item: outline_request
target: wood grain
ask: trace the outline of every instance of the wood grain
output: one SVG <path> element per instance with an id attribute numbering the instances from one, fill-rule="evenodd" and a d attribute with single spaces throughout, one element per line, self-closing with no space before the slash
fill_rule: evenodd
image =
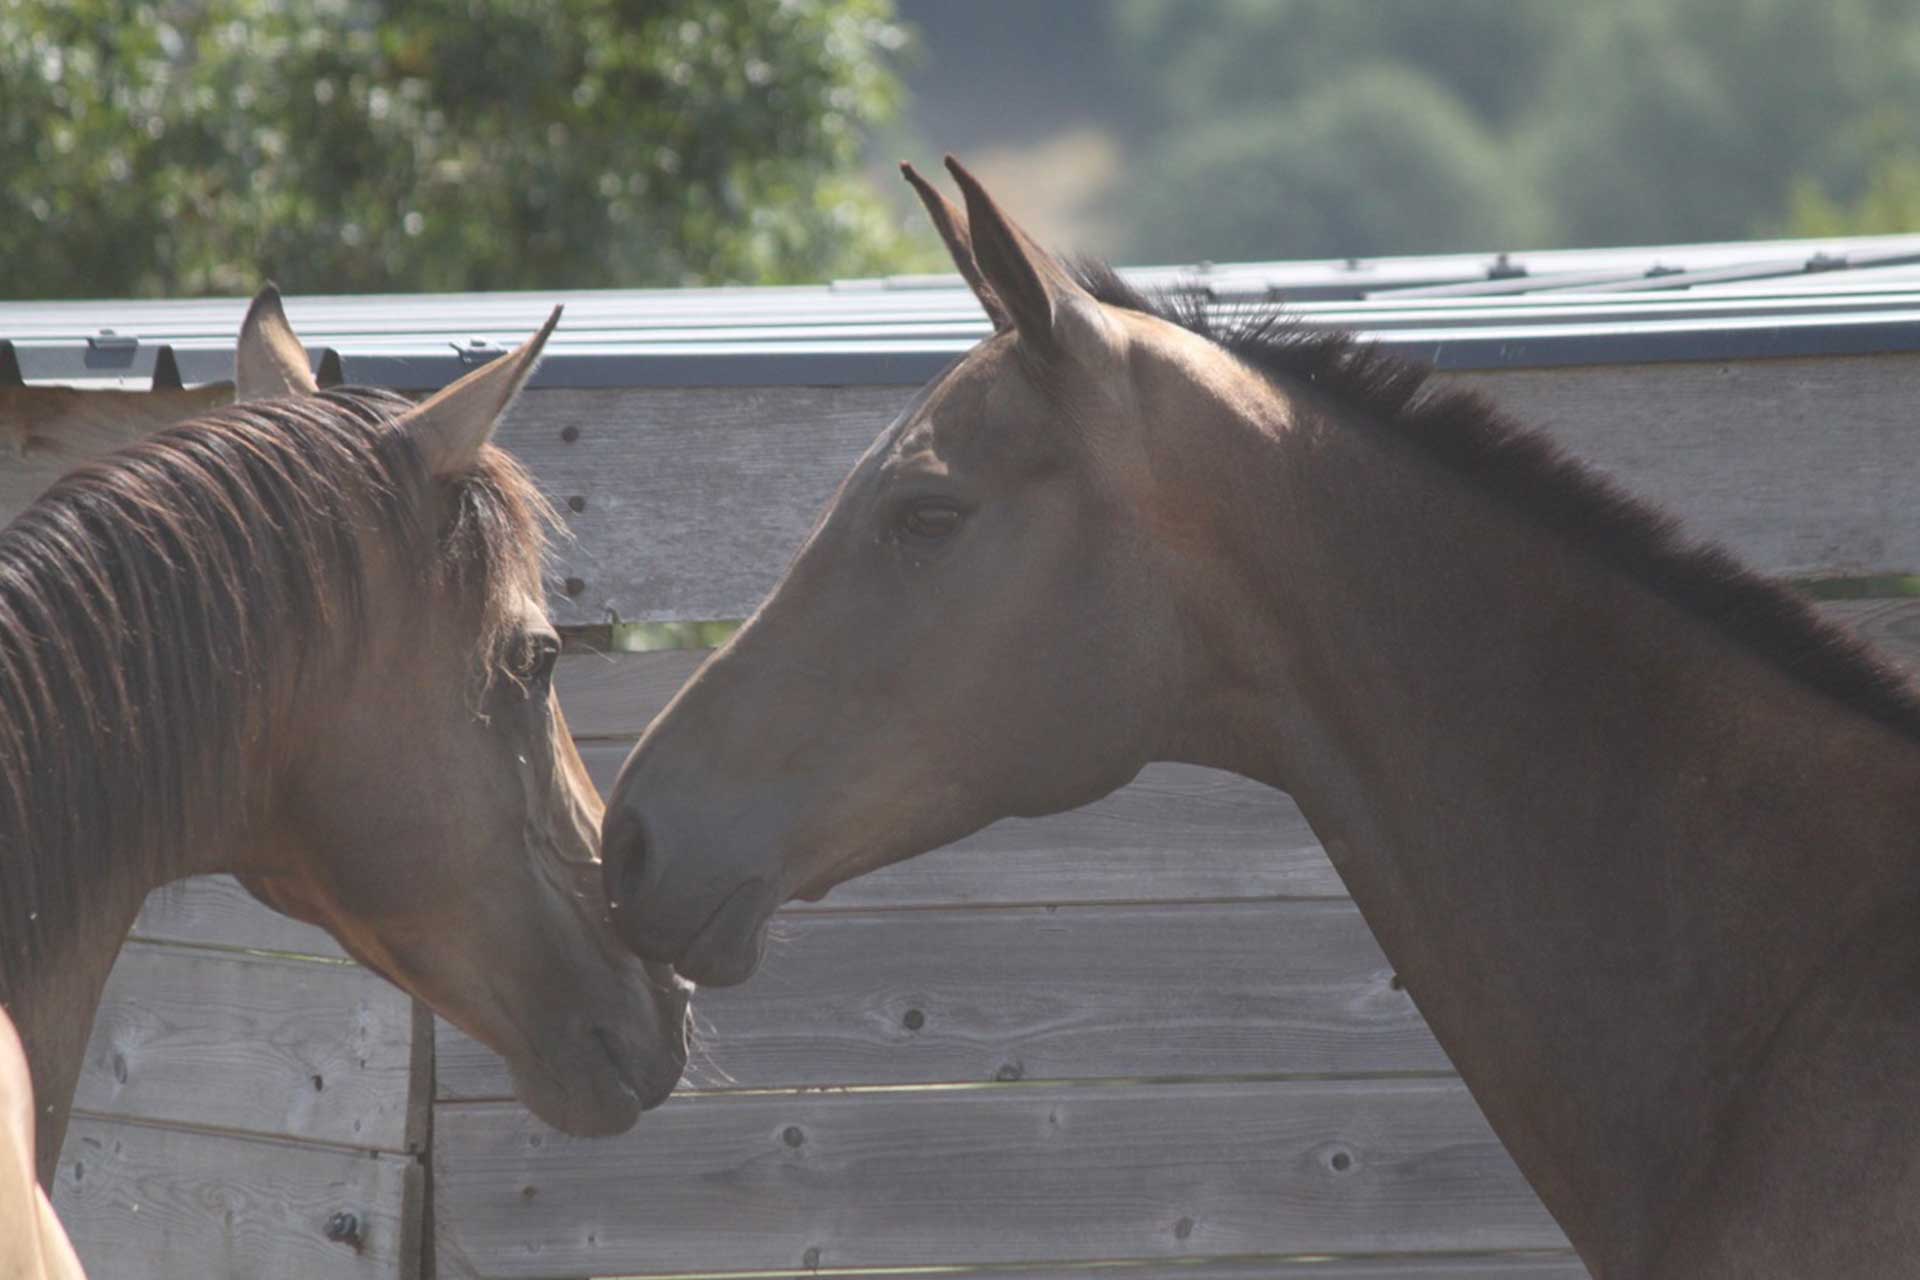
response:
<path id="1" fill-rule="evenodd" d="M 1455 382 L 1485 391 L 1519 420 L 1540 427 L 1577 454 L 1762 571 L 1785 575 L 1865 574 L 1920 569 L 1920 451 L 1912 447 L 1910 403 L 1920 379 L 1920 355 L 1564 368 L 1452 375 Z M 579 497 L 584 509 L 568 518 L 578 541 L 561 549 L 555 584 L 577 578 L 579 593 L 552 596 L 559 621 L 604 622 L 610 609 L 625 619 L 699 620 L 745 617 L 771 587 L 851 465 L 910 398 L 912 388 L 536 389 L 521 397 L 502 429 L 501 441 L 531 466 L 545 489 L 562 502 Z"/>
<path id="2" fill-rule="evenodd" d="M 54 1186 L 54 1203 L 90 1276 L 97 1280 L 148 1277 L 164 1280 L 250 1280 L 267 1277 L 298 1277 L 302 1280 L 404 1280 L 419 1273 L 420 1204 L 417 1164 L 411 1159 L 75 1115 Z M 335 1213 L 351 1213 L 359 1225 L 360 1247 L 326 1239 L 326 1223 Z"/>
<path id="3" fill-rule="evenodd" d="M 1051 1262 L 1267 1254 L 1564 1249 L 1565 1242 L 1456 1081 L 1377 1081 L 1105 1087 L 994 1087 L 883 1095 L 787 1095 L 670 1101 L 621 1139 L 569 1141 L 503 1104 L 444 1104 L 436 1109 L 435 1191 L 441 1252 L 457 1275 L 541 1277 L 787 1268 Z"/>
<path id="4" fill-rule="evenodd" d="M 700 1045 L 687 1083 L 702 1089 L 1063 1079 L 1452 1070 L 1354 908 L 1347 903 L 1293 903 L 819 914 L 788 919 L 761 972 L 744 986 L 699 992 Z M 506 1069 L 490 1052 L 443 1023 L 436 1040 L 440 1097 L 509 1099 Z"/>
<path id="5" fill-rule="evenodd" d="M 285 1135 L 367 1149 L 405 1152 L 413 1040 L 412 1002 L 406 994 L 360 966 L 281 959 L 131 942 L 125 946 L 109 978 L 87 1047 L 74 1106 L 95 1113 L 271 1135 Z"/>
<path id="6" fill-rule="evenodd" d="M 851 464 L 911 395 L 907 388 L 783 388 L 542 390 L 523 394 L 501 426 L 496 440 L 527 463 L 567 517 L 575 542 L 559 546 L 558 582 L 572 576 L 585 585 L 577 595 L 551 594 L 557 622 L 604 622 L 610 608 L 624 618 L 700 620 L 744 617 L 768 589 Z M 585 504 L 579 513 L 568 512 L 574 498 Z"/>

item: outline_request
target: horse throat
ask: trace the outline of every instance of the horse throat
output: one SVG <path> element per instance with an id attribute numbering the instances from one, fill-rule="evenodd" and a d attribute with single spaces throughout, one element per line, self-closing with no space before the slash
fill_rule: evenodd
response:
<path id="1" fill-rule="evenodd" d="M 1767 1069 L 1773 1035 L 1822 986 L 1862 924 L 1920 891 L 1911 833 L 1920 821 L 1920 745 L 1813 689 L 1687 607 L 1632 579 L 1568 537 L 1547 532 L 1404 443 L 1331 424 L 1221 450 L 1222 491 L 1240 490 L 1245 524 L 1230 541 L 1237 559 L 1199 628 L 1227 662 L 1192 704 L 1201 710 L 1181 755 L 1282 786 L 1295 796 L 1409 991 L 1516 1161 L 1597 1275 L 1645 1275 L 1742 1118 L 1741 1091 Z"/>

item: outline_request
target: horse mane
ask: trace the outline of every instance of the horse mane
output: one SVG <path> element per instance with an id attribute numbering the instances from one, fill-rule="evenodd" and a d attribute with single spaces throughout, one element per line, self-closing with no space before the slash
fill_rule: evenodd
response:
<path id="1" fill-rule="evenodd" d="M 1817 691 L 1866 717 L 1920 741 L 1920 691 L 1855 636 L 1822 618 L 1801 595 L 1745 567 L 1722 548 L 1687 537 L 1676 519 L 1633 496 L 1592 467 L 1569 454 L 1539 430 L 1518 424 L 1478 393 L 1439 385 L 1430 366 L 1398 357 L 1340 330 L 1307 329 L 1281 306 L 1227 308 L 1217 315 L 1202 288 L 1177 288 L 1149 298 L 1103 263 L 1078 261 L 1071 268 L 1077 281 L 1103 304 L 1149 314 L 1209 340 L 1274 382 L 1305 385 L 1354 411 L 1352 422 L 1412 446 L 1522 515 L 1714 626 L 1728 638 Z"/>
<path id="2" fill-rule="evenodd" d="M 340 387 L 311 396 L 233 406 L 161 432 L 67 475 L 0 533 L 0 975 L 44 949 L 110 883 L 121 859 L 143 860 L 142 887 L 170 873 L 187 842 L 212 836 L 220 796 L 261 740 L 269 695 L 311 675 L 327 644 L 358 646 L 368 622 L 366 549 L 377 543 L 420 588 L 447 582 L 483 602 L 480 651 L 489 672 L 504 630 L 510 588 L 537 589 L 548 508 L 518 463 L 488 447 L 470 474 L 451 481 L 431 479 L 412 439 L 393 425 L 411 402 L 388 391 Z"/>

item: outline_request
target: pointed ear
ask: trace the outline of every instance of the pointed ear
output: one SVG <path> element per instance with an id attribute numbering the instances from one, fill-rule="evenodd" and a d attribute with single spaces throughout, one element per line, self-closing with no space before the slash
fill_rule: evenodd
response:
<path id="1" fill-rule="evenodd" d="M 980 273 L 970 241 L 966 216 L 936 188 L 926 181 L 910 163 L 902 162 L 899 169 L 916 192 L 960 273 L 987 313 L 996 332 L 1012 328 L 1013 321 Z"/>
<path id="2" fill-rule="evenodd" d="M 155 391 L 183 389 L 184 385 L 176 357 L 172 345 L 162 345 L 157 354 L 150 389 Z"/>
<path id="3" fill-rule="evenodd" d="M 343 361 L 336 349 L 327 347 L 322 350 L 316 374 L 317 387 L 323 389 L 345 384 Z"/>
<path id="4" fill-rule="evenodd" d="M 965 194 L 970 244 L 981 275 L 1005 309 L 1021 337 L 1049 356 L 1064 354 L 1089 356 L 1111 338 L 1110 327 L 1098 303 L 1057 259 L 1030 239 L 1000 208 L 974 176 L 949 155 L 945 163 Z"/>
<path id="5" fill-rule="evenodd" d="M 287 321 L 278 289 L 270 282 L 255 296 L 241 327 L 236 352 L 236 401 L 250 401 L 314 393 L 317 389 L 306 351 Z"/>
<path id="6" fill-rule="evenodd" d="M 542 329 L 518 349 L 473 371 L 400 417 L 399 426 L 414 438 L 431 475 L 455 475 L 470 468 L 491 436 L 498 421 L 533 372 L 546 341 L 555 328 L 564 308 L 556 306 Z"/>

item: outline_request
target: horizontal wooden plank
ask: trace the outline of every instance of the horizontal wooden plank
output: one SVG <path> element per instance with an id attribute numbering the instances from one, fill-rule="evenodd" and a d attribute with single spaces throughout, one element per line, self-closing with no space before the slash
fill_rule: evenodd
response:
<path id="1" fill-rule="evenodd" d="M 712 652 L 707 649 L 685 649 L 635 653 L 565 653 L 558 661 L 553 679 L 570 730 L 577 739 L 636 739 Z"/>
<path id="2" fill-rule="evenodd" d="M 84 1060 L 74 1106 L 94 1113 L 307 1139 L 396 1152 L 405 1151 L 413 1036 L 411 1000 L 404 993 L 357 965 L 271 958 L 132 942 L 124 947 L 107 983 Z"/>
<path id="3" fill-rule="evenodd" d="M 767 590 L 854 459 L 898 412 L 911 394 L 906 388 L 541 389 L 523 394 L 501 426 L 496 440 L 526 462 L 566 516 L 575 539 L 557 546 L 559 579 L 577 578 L 583 587 L 576 595 L 552 594 L 557 621 L 604 623 L 610 608 L 629 619 L 707 619 L 744 617 Z"/>
<path id="4" fill-rule="evenodd" d="M 761 973 L 740 987 L 702 991 L 695 1002 L 701 1033 L 687 1084 L 704 1089 L 1056 1079 L 1451 1070 L 1356 910 L 1348 903 L 1292 902 L 1219 905 L 818 914 L 787 919 Z M 495 1056 L 444 1023 L 438 1033 L 436 1062 L 441 1097 L 504 1099 L 512 1095 L 504 1067 Z"/>
<path id="5" fill-rule="evenodd" d="M 1111 1265 L 994 1268 L 990 1270 L 944 1272 L 942 1280 L 1589 1280 L 1589 1273 L 1574 1255 L 1563 1251 L 1534 1250 L 1504 1254 L 1338 1257 L 1321 1254 L 1298 1257 L 1234 1258 L 1160 1263 L 1118 1262 Z M 861 1280 L 907 1280 L 925 1273 L 901 1272 L 864 1272 Z"/>
<path id="6" fill-rule="evenodd" d="M 296 1276 L 303 1280 L 399 1280 L 419 1274 L 420 1166 L 412 1158 L 361 1153 L 76 1115 L 70 1126 L 54 1188 L 54 1201 L 85 1268 L 97 1280 L 139 1277 L 232 1280 Z M 359 1244 L 331 1241 L 325 1235 L 331 1218 L 351 1214 Z"/>
<path id="7" fill-rule="evenodd" d="M 871 1095 L 787 1095 L 673 1100 L 620 1139 L 570 1141 L 507 1104 L 444 1104 L 435 1114 L 435 1204 L 440 1252 L 455 1275 L 543 1277 L 788 1268 L 1054 1262 L 1227 1255 L 1565 1248 L 1565 1241 L 1456 1081 L 1375 1081 L 1103 1087 L 992 1087 Z"/>
<path id="8" fill-rule="evenodd" d="M 297 921 L 262 904 L 228 875 L 187 878 L 164 885 L 150 893 L 129 934 L 136 939 L 226 947 L 338 959 L 346 954 L 326 930 Z"/>
<path id="9" fill-rule="evenodd" d="M 1920 355 L 1900 355 L 1516 370 L 1452 375 L 1450 381 L 1483 391 L 1518 421 L 1536 426 L 1637 494 L 1683 519 L 1690 532 L 1724 545 L 1745 563 L 1770 575 L 1795 576 L 1905 572 L 1920 568 L 1920 511 L 1911 496 L 1920 490 L 1920 450 L 1914 449 L 1910 397 L 1920 375 Z"/>
<path id="10" fill-rule="evenodd" d="M 1920 376 L 1920 356 L 1905 355 L 1564 368 L 1452 375 L 1454 381 L 1486 391 L 1521 421 L 1535 424 L 1630 488 L 1683 518 L 1694 533 L 1724 544 L 1757 569 L 1780 574 L 1903 572 L 1920 567 L 1920 451 L 1912 448 L 1910 400 Z M 911 388 L 786 388 L 539 389 L 522 396 L 501 431 L 501 441 L 531 465 L 549 494 L 582 507 L 568 518 L 578 541 L 561 549 L 556 581 L 578 579 L 578 593 L 553 596 L 558 617 L 566 622 L 603 622 L 609 608 L 628 620 L 742 618 L 765 595 L 852 463 L 911 397 Z"/>

